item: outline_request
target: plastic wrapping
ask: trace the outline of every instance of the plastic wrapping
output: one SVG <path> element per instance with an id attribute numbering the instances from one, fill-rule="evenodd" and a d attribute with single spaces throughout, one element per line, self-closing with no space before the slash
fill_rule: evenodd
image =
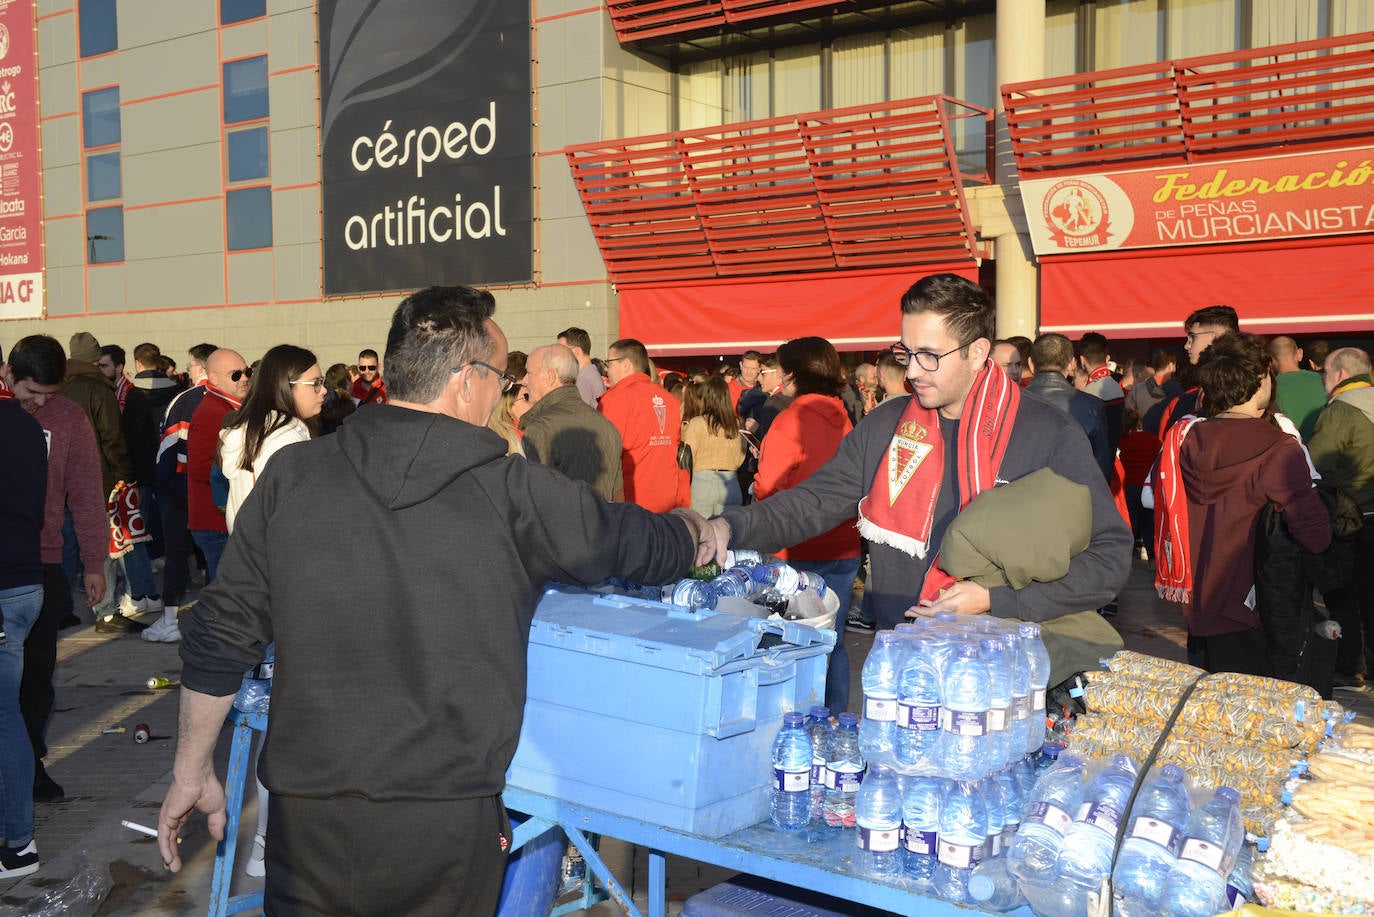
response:
<path id="1" fill-rule="evenodd" d="M 0 907 L 0 917 L 93 917 L 112 889 L 114 884 L 107 867 L 95 865 L 84 853 L 78 857 L 76 873 L 70 880 L 19 907 Z"/>
<path id="2" fill-rule="evenodd" d="M 246 675 L 243 680 L 233 703 L 234 709 L 251 714 L 265 714 L 269 712 L 272 683 L 271 679 L 259 679 Z"/>
<path id="3" fill-rule="evenodd" d="M 1297 747 L 1309 752 L 1316 750 L 1325 733 L 1320 694 L 1309 687 L 1273 679 L 1230 673 L 1221 673 L 1208 677 L 1197 685 L 1178 722 L 1178 726 L 1240 737 L 1252 745 L 1261 743 L 1284 748 Z"/>
<path id="4" fill-rule="evenodd" d="M 1271 835 L 1269 850 L 1257 865 L 1254 876 L 1254 886 L 1258 899 L 1266 906 L 1312 912 L 1347 914 L 1374 914 L 1374 858 L 1358 855 L 1331 843 L 1326 838 L 1310 836 L 1309 824 L 1278 820 Z"/>
<path id="5" fill-rule="evenodd" d="M 1108 674 L 1092 678 L 1085 691 L 1085 705 L 1088 711 L 1129 717 L 1137 723 L 1153 723 L 1157 732 L 1165 724 L 1187 686 L 1164 681 Z"/>
<path id="6" fill-rule="evenodd" d="M 1123 649 L 1106 661 L 1106 668 L 1112 673 L 1171 683 L 1186 686 L 1206 674 L 1204 670 L 1185 664 Z"/>

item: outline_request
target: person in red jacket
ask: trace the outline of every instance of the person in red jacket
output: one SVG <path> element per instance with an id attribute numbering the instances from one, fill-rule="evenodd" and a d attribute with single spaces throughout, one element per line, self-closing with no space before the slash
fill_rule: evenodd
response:
<path id="1" fill-rule="evenodd" d="M 598 403 L 598 409 L 620 432 L 622 439 L 622 467 L 625 499 L 653 512 L 661 512 L 690 505 L 690 484 L 679 471 L 677 456 L 681 433 L 680 407 L 677 399 L 650 379 L 647 349 L 635 339 L 620 339 L 610 345 L 605 361 L 610 385 Z"/>
<path id="2" fill-rule="evenodd" d="M 802 483 L 835 455 L 841 441 L 853 428 L 840 394 L 846 384 L 842 365 L 832 344 L 821 337 L 807 337 L 785 342 L 776 353 L 782 373 L 783 393 L 795 399 L 773 422 L 762 444 L 758 473 L 753 482 L 755 499 L 760 501 Z M 841 609 L 848 609 L 860 560 L 860 538 L 854 517 L 821 534 L 777 552 L 795 568 L 819 573 L 838 596 Z M 828 664 L 825 703 L 836 713 L 848 710 L 850 675 L 849 661 L 841 638 L 837 640 Z"/>
<path id="3" fill-rule="evenodd" d="M 354 381 L 351 394 L 356 405 L 373 404 L 387 404 L 386 384 L 380 374 L 379 356 L 375 350 L 365 349 L 359 353 L 357 366 L 360 376 Z"/>
<path id="4" fill-rule="evenodd" d="M 1123 411 L 1123 432 L 1118 447 L 1128 508 L 1137 550 L 1145 551 L 1143 559 L 1152 561 L 1154 555 L 1153 532 L 1154 509 L 1145 507 L 1142 502 L 1142 493 L 1161 446 L 1158 437 L 1142 428 L 1140 413 L 1128 408 Z"/>
<path id="5" fill-rule="evenodd" d="M 242 356 L 234 350 L 220 349 L 213 352 L 207 360 L 206 393 L 192 416 L 188 433 L 188 525 L 193 539 L 205 557 L 207 583 L 213 580 L 228 537 L 225 516 L 214 500 L 210 481 L 223 420 L 230 411 L 238 408 L 249 388 L 251 372 Z"/>

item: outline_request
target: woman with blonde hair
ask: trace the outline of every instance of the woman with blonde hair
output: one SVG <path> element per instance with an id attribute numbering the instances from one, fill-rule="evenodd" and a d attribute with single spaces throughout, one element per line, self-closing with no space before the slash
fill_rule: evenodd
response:
<path id="1" fill-rule="evenodd" d="M 739 420 L 733 409 L 727 382 L 722 376 L 709 376 L 704 382 L 688 384 L 683 403 L 685 420 L 681 441 L 692 449 L 691 505 L 693 510 L 707 517 L 718 514 L 726 507 L 741 505 L 742 497 L 737 472 L 744 460 L 745 453 Z"/>

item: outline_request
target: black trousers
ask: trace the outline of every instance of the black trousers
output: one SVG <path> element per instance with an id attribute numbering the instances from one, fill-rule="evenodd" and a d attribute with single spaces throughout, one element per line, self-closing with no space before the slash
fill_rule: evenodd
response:
<path id="1" fill-rule="evenodd" d="M 165 604 L 178 606 L 182 603 L 186 590 L 188 575 L 188 561 L 194 550 L 188 527 L 187 509 L 168 493 L 163 491 L 159 496 L 162 519 L 165 559 L 164 563 L 162 592 Z"/>
<path id="2" fill-rule="evenodd" d="M 1354 575 L 1351 583 L 1342 589 L 1329 591 L 1323 597 L 1330 615 L 1341 627 L 1343 633 L 1338 646 L 1336 669 L 1341 675 L 1369 674 L 1370 663 L 1374 661 L 1374 515 L 1366 515 L 1355 551 Z"/>
<path id="3" fill-rule="evenodd" d="M 321 800 L 274 795 L 270 797 L 265 859 L 266 875 L 264 911 L 270 917 L 336 914 L 387 917 L 404 915 L 488 917 L 496 912 L 504 875 L 511 830 L 500 796 L 460 800 L 412 800 L 378 803 L 352 796 Z"/>
<path id="4" fill-rule="evenodd" d="M 55 695 L 53 683 L 59 625 L 66 612 L 71 588 L 60 563 L 44 564 L 44 597 L 41 611 L 24 644 L 24 668 L 20 689 L 20 708 L 36 760 L 43 758 L 47 752 L 45 738 L 47 725 L 54 707 Z"/>
<path id="5" fill-rule="evenodd" d="M 1267 637 L 1263 629 L 1254 629 L 1213 636 L 1193 638 L 1201 652 L 1201 665 L 1209 672 L 1231 672 L 1268 677 L 1273 677 L 1273 665 L 1269 654 Z"/>

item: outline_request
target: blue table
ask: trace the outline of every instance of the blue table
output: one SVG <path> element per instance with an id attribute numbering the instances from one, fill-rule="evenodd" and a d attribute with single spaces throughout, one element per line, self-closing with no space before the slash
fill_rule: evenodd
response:
<path id="1" fill-rule="evenodd" d="M 689 834 L 508 786 L 503 796 L 507 809 L 530 816 L 515 832 L 515 847 L 556 826 L 562 828 L 584 857 L 589 868 L 631 917 L 641 917 L 627 890 L 620 887 L 586 839 L 585 833 L 614 837 L 649 849 L 649 917 L 666 917 L 665 855 L 681 856 L 897 913 L 925 917 L 968 917 L 979 912 L 914 892 L 900 883 L 877 880 L 851 872 L 849 858 L 855 844 L 853 832 L 822 828 L 786 833 L 765 822 L 716 839 Z M 1012 914 L 1030 916 L 1030 910 L 1022 908 Z"/>

